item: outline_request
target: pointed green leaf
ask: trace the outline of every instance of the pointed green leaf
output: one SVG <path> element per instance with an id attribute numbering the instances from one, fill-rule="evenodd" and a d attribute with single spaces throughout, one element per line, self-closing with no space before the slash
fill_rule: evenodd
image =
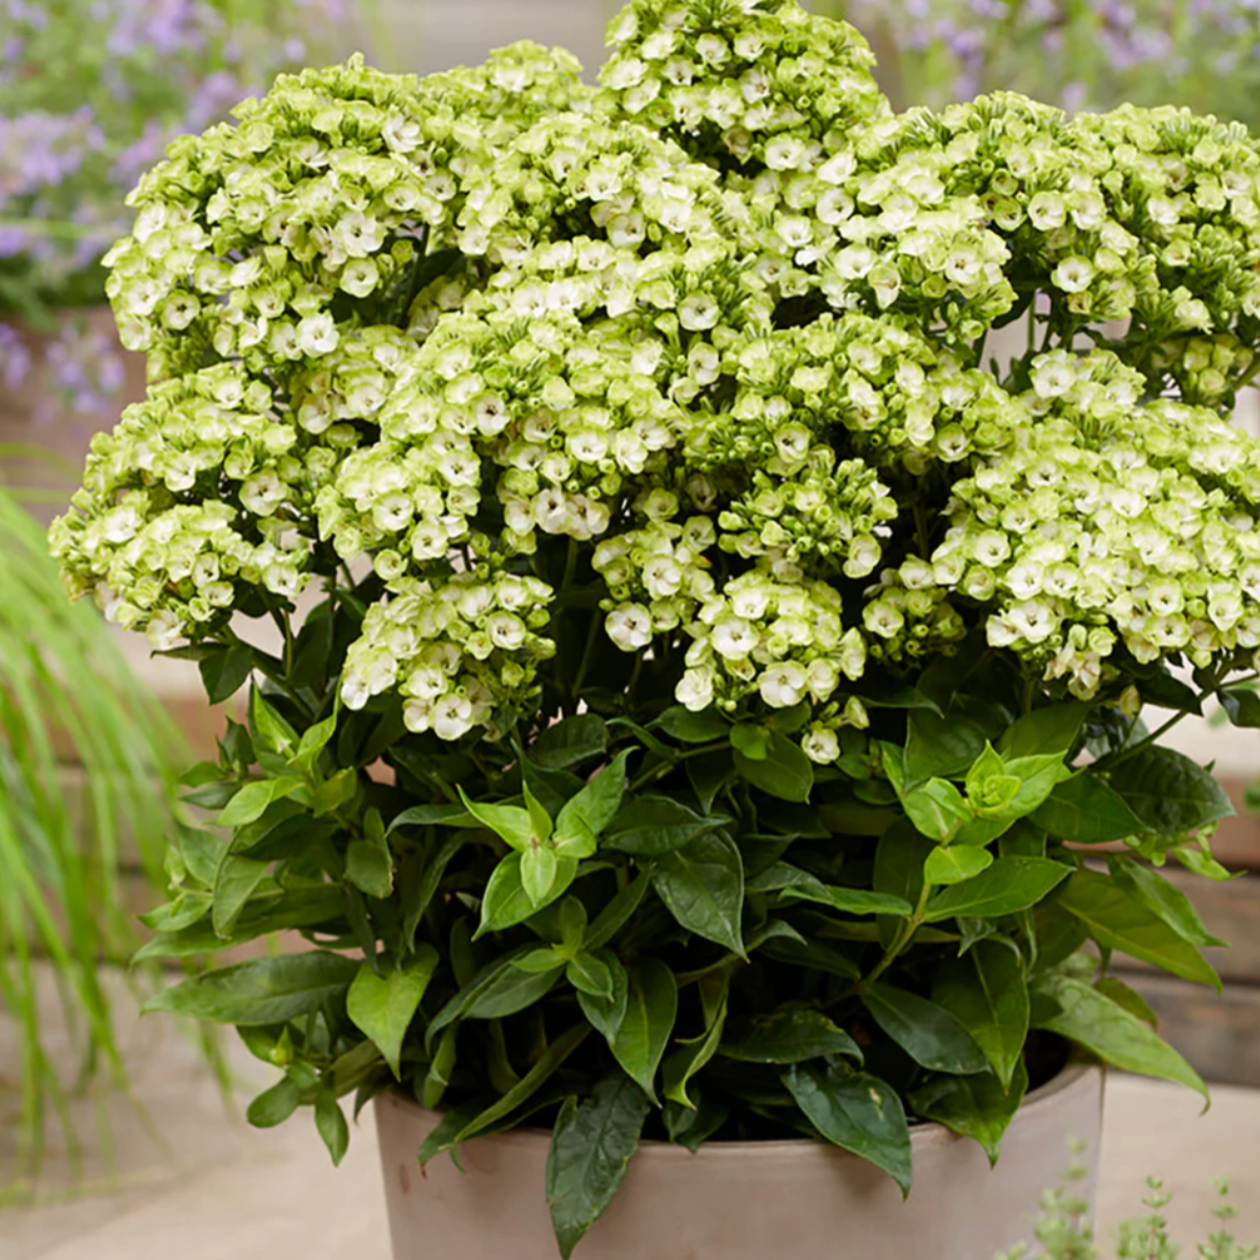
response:
<path id="1" fill-rule="evenodd" d="M 969 846 L 954 845 L 946 848 L 936 848 L 928 857 L 924 865 L 924 879 L 929 884 L 946 886 L 960 883 L 976 876 L 991 866 L 995 856 L 986 849 Z"/>
<path id="2" fill-rule="evenodd" d="M 576 875 L 578 862 L 571 858 L 554 858 L 556 864 L 554 878 L 541 902 L 537 903 L 532 899 L 524 884 L 524 853 L 514 852 L 507 855 L 496 867 L 487 883 L 482 905 L 482 916 L 477 936 L 493 931 L 503 930 L 532 917 L 539 910 L 562 895 L 571 884 Z"/>
<path id="3" fill-rule="evenodd" d="M 247 1109 L 246 1116 L 248 1123 L 255 1127 L 262 1128 L 274 1127 L 289 1119 L 302 1100 L 301 1088 L 287 1076 L 252 1100 Z"/>
<path id="4" fill-rule="evenodd" d="M 813 764 L 797 743 L 777 730 L 768 733 L 766 755 L 760 759 L 753 759 L 737 746 L 734 752 L 734 764 L 737 772 L 751 785 L 772 796 L 790 801 L 803 802 L 808 801 L 814 780 Z"/>
<path id="5" fill-rule="evenodd" d="M 912 1177 L 910 1133 L 901 1101 L 892 1086 L 837 1059 L 789 1066 L 782 1080 L 806 1117 L 827 1141 L 864 1158 L 895 1179 L 904 1193 L 908 1195 Z"/>
<path id="6" fill-rule="evenodd" d="M 339 1165 L 348 1149 L 349 1139 L 349 1129 L 343 1110 L 330 1089 L 323 1089 L 317 1094 L 315 1102 L 315 1120 L 317 1129 L 331 1156 L 335 1167 Z"/>
<path id="7" fill-rule="evenodd" d="M 246 904 L 270 870 L 270 862 L 253 860 L 229 853 L 224 856 L 216 877 L 213 897 L 212 922 L 215 933 L 221 939 L 229 939 Z"/>
<path id="8" fill-rule="evenodd" d="M 956 917 L 985 918 L 1017 913 L 1035 906 L 1072 872 L 1072 867 L 1045 859 L 1012 856 L 997 858 L 991 866 L 974 878 L 947 888 L 932 897 L 928 904 L 926 922 L 933 923 Z"/>
<path id="9" fill-rule="evenodd" d="M 1062 975 L 1049 975 L 1038 980 L 1034 995 L 1033 1026 L 1054 1032 L 1082 1046 L 1115 1066 L 1127 1071 L 1168 1079 L 1188 1086 L 1207 1098 L 1207 1088 L 1197 1072 L 1141 1019 L 1119 1005 L 1104 993 L 1081 981 Z"/>
<path id="10" fill-rule="evenodd" d="M 1188 757 L 1170 748 L 1151 746 L 1120 760 L 1110 776 L 1111 786 L 1142 821 L 1143 829 L 1170 836 L 1201 828 L 1236 813 L 1228 796 L 1210 772 Z"/>
<path id="11" fill-rule="evenodd" d="M 866 986 L 860 995 L 863 1004 L 882 1030 L 924 1068 L 954 1074 L 970 1074 L 986 1070 L 987 1064 L 984 1054 L 965 1025 L 946 1009 L 918 995 L 884 984 Z"/>
<path id="12" fill-rule="evenodd" d="M 430 945 L 422 944 L 403 967 L 389 967 L 383 976 L 377 974 L 370 960 L 363 961 L 347 995 L 347 1013 L 352 1021 L 378 1048 L 393 1072 L 396 1079 L 400 1079 L 400 1058 L 403 1039 L 439 962 L 439 955 Z"/>
<path id="13" fill-rule="evenodd" d="M 974 1139 L 984 1148 L 992 1166 L 997 1164 L 1002 1139 L 1021 1103 L 1028 1088 L 1027 1072 L 1022 1058 L 1017 1061 L 1013 1080 L 1005 1087 L 990 1073 L 966 1076 L 938 1077 L 920 1088 L 910 1096 L 911 1107 L 919 1116 L 936 1122 L 963 1136 Z"/>
<path id="14" fill-rule="evenodd" d="M 547 728 L 529 750 L 529 757 L 536 765 L 545 770 L 567 769 L 604 752 L 607 746 L 608 736 L 606 722 L 596 714 L 586 713 L 567 718 Z"/>
<path id="15" fill-rule="evenodd" d="M 580 823 L 582 832 L 597 837 L 605 832 L 621 807 L 626 781 L 626 765 L 630 752 L 626 751 L 619 754 L 612 763 L 602 769 L 574 796 L 562 808 L 557 819 L 557 838 L 569 835 L 575 822 Z"/>
<path id="16" fill-rule="evenodd" d="M 721 1056 L 744 1062 L 784 1065 L 832 1055 L 842 1055 L 853 1059 L 860 1065 L 863 1059 L 862 1051 L 850 1036 L 819 1011 L 803 1009 L 789 1009 L 756 1019 L 743 1026 L 729 1030 L 734 1039 L 726 1041 L 717 1050 Z"/>
<path id="17" fill-rule="evenodd" d="M 723 834 L 715 833 L 699 837 L 678 850 L 661 855 L 653 872 L 653 886 L 675 919 L 687 930 L 726 947 L 736 954 L 743 955 L 741 921 L 744 896 L 742 859 L 734 842 Z"/>
<path id="18" fill-rule="evenodd" d="M 641 857 L 654 857 L 671 852 L 729 824 L 731 820 L 723 815 L 701 815 L 673 797 L 643 795 L 626 802 L 605 829 L 603 845 L 607 848 Z"/>
<path id="19" fill-rule="evenodd" d="M 979 941 L 962 957 L 945 963 L 937 977 L 933 989 L 933 1000 L 965 1026 L 982 1050 L 1004 1089 L 1011 1084 L 1018 1064 L 1022 1062 L 1029 1024 L 1029 999 L 1022 961 L 1015 951 L 995 941 Z"/>
<path id="20" fill-rule="evenodd" d="M 619 1073 L 598 1082 L 591 1096 L 580 1103 L 572 1097 L 562 1109 L 553 1129 L 547 1165 L 547 1197 L 557 1242 L 564 1260 L 568 1260 L 578 1243 L 611 1202 L 623 1180 L 630 1160 L 638 1147 L 642 1127 L 651 1105 L 640 1087 Z"/>
<path id="21" fill-rule="evenodd" d="M 221 827 L 236 828 L 253 822 L 260 818 L 274 801 L 284 798 L 304 786 L 302 779 L 296 776 L 283 776 L 276 778 L 251 781 L 239 789 L 221 812 L 217 821 Z"/>
<path id="22" fill-rule="evenodd" d="M 1080 920 L 1091 936 L 1100 946 L 1143 960 L 1182 978 L 1221 987 L 1219 977 L 1197 948 L 1171 927 L 1144 903 L 1111 878 L 1094 872 L 1078 870 L 1059 893 L 1057 904 Z"/>
<path id="23" fill-rule="evenodd" d="M 1056 838 L 1068 843 L 1099 844 L 1121 840 L 1146 830 L 1144 825 L 1121 795 L 1099 777 L 1086 768 L 1057 784 L 1049 796 L 1031 815 L 1032 821 Z"/>
<path id="24" fill-rule="evenodd" d="M 677 1011 L 677 985 L 674 975 L 665 964 L 648 956 L 630 970 L 626 1007 L 615 1036 L 609 1043 L 615 1057 L 625 1071 L 652 1099 L 656 1099 L 655 1076 L 674 1027 Z"/>
<path id="25" fill-rule="evenodd" d="M 246 1026 L 282 1023 L 303 1015 L 343 996 L 357 971 L 357 964 L 349 958 L 323 951 L 256 959 L 191 977 L 155 996 L 145 1004 L 145 1010 L 164 1010 L 205 1020 Z"/>
<path id="26" fill-rule="evenodd" d="M 533 821 L 528 810 L 513 806 L 495 805 L 471 802 L 461 786 L 459 793 L 468 812 L 487 828 L 496 834 L 514 850 L 523 851 L 531 846 L 534 835 Z"/>

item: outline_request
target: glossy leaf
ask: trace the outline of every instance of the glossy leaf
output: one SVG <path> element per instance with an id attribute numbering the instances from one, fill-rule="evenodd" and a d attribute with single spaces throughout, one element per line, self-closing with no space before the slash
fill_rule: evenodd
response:
<path id="1" fill-rule="evenodd" d="M 656 795 L 642 795 L 629 800 L 605 828 L 603 843 L 607 848 L 641 857 L 656 857 L 676 850 L 729 824 L 731 819 L 719 814 L 701 815 L 674 798 Z"/>
<path id="2" fill-rule="evenodd" d="M 994 941 L 979 941 L 963 957 L 944 963 L 933 987 L 933 999 L 964 1026 L 980 1047 L 994 1073 L 1004 1088 L 1010 1085 L 1021 1062 L 1028 1032 L 1030 1005 L 1023 963 L 1014 950 Z"/>
<path id="3" fill-rule="evenodd" d="M 245 645 L 237 645 L 216 652 L 200 661 L 199 668 L 208 699 L 211 704 L 221 704 L 235 694 L 250 676 L 254 658 L 253 649 Z"/>
<path id="4" fill-rule="evenodd" d="M 612 763 L 602 769 L 574 796 L 561 809 L 556 822 L 556 835 L 559 840 L 573 833 L 579 824 L 588 834 L 597 837 L 604 833 L 621 807 L 626 781 L 626 764 L 631 752 L 626 751 L 618 755 Z"/>
<path id="5" fill-rule="evenodd" d="M 477 935 L 506 929 L 530 918 L 542 908 L 562 895 L 572 883 L 577 873 L 578 861 L 572 858 L 555 858 L 554 877 L 541 902 L 534 901 L 524 883 L 524 854 L 513 851 L 500 861 L 488 879 L 482 905 L 481 920 Z"/>
<path id="6" fill-rule="evenodd" d="M 626 1014 L 630 990 L 629 974 L 621 963 L 611 951 L 605 951 L 602 961 L 609 974 L 611 989 L 608 995 L 596 995 L 579 988 L 577 994 L 580 1007 L 590 1023 L 605 1039 L 610 1045 L 616 1040 Z"/>
<path id="7" fill-rule="evenodd" d="M 986 1070 L 987 1063 L 983 1052 L 964 1024 L 946 1009 L 918 995 L 884 984 L 866 986 L 860 995 L 864 1006 L 883 1031 L 924 1068 L 954 1074 L 970 1074 Z"/>
<path id="8" fill-rule="evenodd" d="M 1050 795 L 1031 816 L 1033 822 L 1056 838 L 1069 843 L 1084 844 L 1101 844 L 1121 840 L 1143 831 L 1144 825 L 1123 797 L 1106 782 L 1086 769 L 1056 785 Z"/>
<path id="9" fill-rule="evenodd" d="M 1033 1026 L 1057 1033 L 1123 1070 L 1168 1079 L 1188 1086 L 1208 1098 L 1207 1088 L 1196 1071 L 1143 1021 L 1102 992 L 1081 981 L 1060 974 L 1039 979 L 1034 995 Z"/>
<path id="10" fill-rule="evenodd" d="M 636 1149 L 651 1104 L 637 1084 L 618 1073 L 599 1082 L 590 1097 L 580 1102 L 571 1098 L 561 1110 L 553 1128 L 547 1164 L 547 1199 L 560 1254 L 567 1260 L 593 1223 L 607 1207 L 620 1186 Z"/>
<path id="11" fill-rule="evenodd" d="M 1201 947 L 1225 947 L 1227 943 L 1209 932 L 1189 897 L 1178 887 L 1157 871 L 1140 862 L 1116 860 L 1111 863 L 1111 878 L 1130 895 L 1141 901 L 1170 927 L 1191 944 Z"/>
<path id="12" fill-rule="evenodd" d="M 626 1007 L 615 1036 L 609 1043 L 615 1057 L 624 1070 L 652 1099 L 656 1099 L 655 1077 L 675 1024 L 678 998 L 676 981 L 670 969 L 658 959 L 647 957 L 630 969 Z"/>
<path id="13" fill-rule="evenodd" d="M 1170 748 L 1151 746 L 1122 759 L 1111 773 L 1111 785 L 1141 820 L 1145 829 L 1161 835 L 1173 835 L 1200 828 L 1236 813 L 1227 794 L 1209 771 L 1188 757 Z"/>
<path id="14" fill-rule="evenodd" d="M 743 955 L 741 922 L 744 893 L 742 860 L 738 849 L 728 837 L 716 833 L 699 837 L 680 849 L 661 855 L 653 872 L 653 887 L 679 924 L 695 934 L 724 946 L 737 954 Z"/>
<path id="15" fill-rule="evenodd" d="M 933 778 L 950 778 L 964 775 L 982 754 L 987 742 L 987 735 L 979 723 L 965 716 L 953 714 L 944 717 L 927 710 L 920 709 L 911 712 L 908 720 L 907 737 L 904 754 L 906 783 L 909 788 Z"/>
<path id="16" fill-rule="evenodd" d="M 551 1043 L 539 1057 L 528 1073 L 511 1089 L 494 1103 L 465 1124 L 452 1141 L 457 1144 L 490 1130 L 531 1098 L 581 1044 L 591 1030 L 584 1023 L 572 1028 Z"/>
<path id="17" fill-rule="evenodd" d="M 746 1026 L 733 1031 L 736 1039 L 724 1041 L 717 1052 L 724 1057 L 744 1062 L 785 1065 L 837 1054 L 854 1059 L 858 1064 L 862 1064 L 862 1051 L 852 1038 L 819 1011 L 801 1009 L 783 1011 L 756 1019 Z"/>
<path id="18" fill-rule="evenodd" d="M 569 717 L 543 731 L 529 752 L 530 760 L 543 769 L 567 769 L 604 752 L 607 747 L 608 736 L 606 722 L 596 714 L 586 713 Z"/>
<path id="19" fill-rule="evenodd" d="M 1075 873 L 1058 895 L 1057 904 L 1080 920 L 1090 935 L 1100 946 L 1143 960 L 1182 978 L 1221 987 L 1219 977 L 1197 948 L 1170 926 L 1143 902 L 1107 876 L 1081 869 Z"/>
<path id="20" fill-rule="evenodd" d="M 1016 720 L 1000 737 L 997 747 L 1007 760 L 1031 756 L 1056 754 L 1061 759 L 1070 751 L 1079 736 L 1089 712 L 1089 705 L 1080 701 L 1067 701 L 1042 707 Z"/>
<path id="21" fill-rule="evenodd" d="M 219 825 L 226 828 L 236 828 L 253 822 L 260 818 L 274 801 L 281 799 L 303 787 L 304 781 L 296 776 L 281 776 L 275 778 L 251 781 L 240 788 L 220 813 L 217 820 Z"/>
<path id="22" fill-rule="evenodd" d="M 932 897 L 927 906 L 926 921 L 932 923 L 955 917 L 987 918 L 1020 912 L 1038 904 L 1073 871 L 1071 867 L 1044 859 L 1025 857 L 998 857 L 990 867 L 974 878 L 945 889 Z"/>
<path id="23" fill-rule="evenodd" d="M 915 1091 L 908 1100 L 916 1114 L 943 1125 L 954 1132 L 977 1141 L 985 1150 L 992 1165 L 996 1165 L 1003 1137 L 1023 1100 L 1028 1087 L 1027 1071 L 1022 1058 L 1017 1061 L 1013 1079 L 1005 1086 L 989 1073 L 968 1076 L 938 1077 Z"/>
<path id="24" fill-rule="evenodd" d="M 957 884 L 974 877 L 988 868 L 994 862 L 994 855 L 986 849 L 962 845 L 955 845 L 948 847 L 936 848 L 928 857 L 924 865 L 924 878 L 927 883 L 943 886 Z"/>
<path id="25" fill-rule="evenodd" d="M 820 904 L 845 913 L 857 915 L 889 915 L 908 919 L 913 911 L 909 902 L 895 895 L 832 885 L 825 885 L 811 878 L 808 882 L 793 885 L 783 890 L 780 895 L 783 900 L 802 900 Z"/>
<path id="26" fill-rule="evenodd" d="M 661 714 L 651 725 L 680 742 L 692 744 L 702 744 L 727 738 L 731 730 L 730 722 L 715 710 L 709 709 L 693 712 L 681 706 L 675 705 Z"/>
<path id="27" fill-rule="evenodd" d="M 270 870 L 270 863 L 229 853 L 224 856 L 216 875 L 213 898 L 212 922 L 215 933 L 222 939 L 230 938 L 244 908 Z"/>
<path id="28" fill-rule="evenodd" d="M 403 1040 L 439 962 L 439 956 L 431 946 L 423 944 L 403 967 L 388 967 L 384 975 L 378 975 L 370 959 L 362 963 L 347 993 L 347 1014 L 354 1024 L 377 1046 L 396 1079 L 401 1077 L 400 1059 Z"/>
<path id="29" fill-rule="evenodd" d="M 789 801 L 804 802 L 809 799 L 814 780 L 813 764 L 795 741 L 778 731 L 770 731 L 765 758 L 752 760 L 737 748 L 734 752 L 734 762 L 737 773 L 753 786 L 772 796 Z"/>
<path id="30" fill-rule="evenodd" d="M 164 1010 L 214 1022 L 248 1026 L 281 1023 L 307 1014 L 329 1001 L 343 997 L 359 967 L 353 960 L 323 950 L 256 959 L 191 977 L 155 996 L 145 1004 L 145 1010 Z"/>
<path id="31" fill-rule="evenodd" d="M 315 1120 L 317 1129 L 332 1158 L 334 1166 L 339 1165 L 347 1151 L 350 1137 L 348 1125 L 343 1111 L 334 1094 L 328 1089 L 323 1089 L 317 1094 L 315 1102 Z"/>
<path id="32" fill-rule="evenodd" d="M 782 1080 L 802 1111 L 825 1140 L 866 1159 L 895 1179 L 905 1195 L 909 1193 L 912 1175 L 910 1134 L 901 1101 L 894 1089 L 878 1078 L 854 1069 L 840 1060 L 793 1065 L 786 1070 Z"/>
<path id="33" fill-rule="evenodd" d="M 707 1025 L 699 1036 L 684 1041 L 663 1063 L 662 1078 L 665 1097 L 689 1109 L 694 1109 L 695 1103 L 688 1091 L 690 1081 L 715 1055 L 721 1043 L 728 1007 L 728 981 L 719 981 L 712 984 L 717 999 L 705 1002 Z"/>
<path id="34" fill-rule="evenodd" d="M 302 1100 L 301 1088 L 287 1075 L 251 1101 L 246 1112 L 246 1119 L 253 1127 L 264 1128 L 275 1127 L 290 1118 Z"/>

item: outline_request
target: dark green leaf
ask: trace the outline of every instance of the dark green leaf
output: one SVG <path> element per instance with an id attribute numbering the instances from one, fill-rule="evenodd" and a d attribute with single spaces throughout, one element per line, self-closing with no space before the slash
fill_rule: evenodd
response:
<path id="1" fill-rule="evenodd" d="M 522 947 L 487 964 L 447 1002 L 428 1024 L 425 1037 L 431 1045 L 435 1035 L 458 1018 L 501 1018 L 532 1005 L 550 990 L 563 973 L 563 967 L 559 966 L 549 973 L 528 973 L 513 966 L 515 961 L 531 951 L 528 947 Z"/>
<path id="2" fill-rule="evenodd" d="M 1240 687 L 1238 688 L 1222 688 L 1217 694 L 1222 707 L 1235 727 L 1250 728 L 1260 727 L 1260 695 L 1250 688 Z"/>
<path id="3" fill-rule="evenodd" d="M 690 1109 L 695 1105 L 688 1092 L 689 1081 L 713 1058 L 721 1042 L 728 1008 L 728 979 L 715 977 L 700 983 L 705 996 L 706 1028 L 700 1036 L 683 1041 L 677 1050 L 665 1060 L 662 1071 L 665 1097 Z M 712 986 L 707 994 L 705 984 Z"/>
<path id="4" fill-rule="evenodd" d="M 413 807 L 402 812 L 395 817 L 388 828 L 389 833 L 402 826 L 418 826 L 441 825 L 477 829 L 483 825 L 460 803 L 440 803 Z"/>
<path id="5" fill-rule="evenodd" d="M 911 711 L 908 721 L 905 760 L 906 787 L 911 788 L 930 779 L 961 777 L 983 752 L 987 741 L 986 732 L 976 721 L 956 713 L 944 717 L 925 709 Z"/>
<path id="6" fill-rule="evenodd" d="M 1120 794 L 1089 770 L 1082 770 L 1056 785 L 1051 794 L 1031 816 L 1032 821 L 1056 838 L 1068 843 L 1087 844 L 1102 844 L 1124 839 L 1143 830 L 1143 824 Z"/>
<path id="7" fill-rule="evenodd" d="M 315 1120 L 317 1129 L 331 1156 L 335 1166 L 339 1165 L 348 1149 L 349 1139 L 349 1128 L 341 1107 L 331 1090 L 324 1089 L 317 1094 L 315 1102 Z"/>
<path id="8" fill-rule="evenodd" d="M 700 815 L 672 797 L 646 795 L 636 797 L 627 802 L 605 828 L 603 843 L 606 848 L 639 856 L 655 857 L 673 851 L 711 832 L 729 824 L 730 819 L 722 815 Z"/>
<path id="9" fill-rule="evenodd" d="M 222 827 L 233 828 L 254 822 L 262 816 L 273 802 L 286 796 L 305 786 L 303 780 L 295 776 L 282 776 L 278 778 L 251 781 L 240 788 L 219 815 L 217 822 Z"/>
<path id="10" fill-rule="evenodd" d="M 612 992 L 606 996 L 598 996 L 578 988 L 578 998 L 579 1004 L 591 1025 L 612 1045 L 616 1040 L 627 1010 L 629 990 L 629 976 L 625 968 L 611 951 L 605 951 L 601 959 L 609 974 Z"/>
<path id="11" fill-rule="evenodd" d="M 782 1079 L 803 1113 L 827 1141 L 866 1159 L 895 1179 L 904 1193 L 908 1195 L 912 1176 L 910 1135 L 900 1098 L 892 1087 L 876 1077 L 858 1071 L 842 1061 L 834 1059 L 823 1063 L 814 1062 L 788 1067 Z"/>
<path id="12" fill-rule="evenodd" d="M 230 938 L 245 905 L 267 875 L 270 865 L 268 861 L 259 861 L 228 853 L 224 857 L 217 874 L 213 897 L 212 923 L 216 934 L 222 939 Z"/>
<path id="13" fill-rule="evenodd" d="M 616 893 L 591 924 L 585 938 L 588 949 L 597 949 L 609 943 L 620 929 L 628 922 L 641 903 L 650 883 L 650 870 L 641 870 L 634 880 Z"/>
<path id="14" fill-rule="evenodd" d="M 198 667 L 210 704 L 218 704 L 224 702 L 239 690 L 251 673 L 253 661 L 253 649 L 240 644 L 223 650 L 201 660 Z"/>
<path id="15" fill-rule="evenodd" d="M 997 1163 L 1002 1139 L 1028 1088 L 1027 1070 L 1021 1057 L 1016 1064 L 1014 1078 L 1006 1088 L 990 1072 L 976 1075 L 935 1078 L 910 1096 L 911 1106 L 918 1115 L 943 1125 L 954 1132 L 977 1141 L 985 1150 L 992 1166 Z"/>
<path id="16" fill-rule="evenodd" d="M 784 1065 L 837 1054 L 862 1062 L 862 1051 L 850 1036 L 819 1011 L 795 1008 L 759 1018 L 740 1028 L 729 1030 L 735 1039 L 724 1042 L 717 1052 L 724 1057 L 746 1062 Z"/>
<path id="17" fill-rule="evenodd" d="M 262 1128 L 275 1127 L 289 1118 L 300 1104 L 302 1095 L 299 1086 L 287 1076 L 252 1100 L 246 1111 L 246 1120 L 255 1127 Z"/>
<path id="18" fill-rule="evenodd" d="M 1143 997 L 1137 992 L 1113 976 L 1105 976 L 1095 981 L 1094 988 L 1108 997 L 1118 1005 L 1144 1022 L 1154 1030 L 1158 1029 L 1158 1017 Z"/>
<path id="19" fill-rule="evenodd" d="M 615 1036 L 610 1042 L 615 1057 L 627 1074 L 655 1101 L 656 1097 L 655 1081 L 656 1073 L 673 1030 L 677 1012 L 677 985 L 673 974 L 665 964 L 648 956 L 630 970 L 626 1007 Z"/>
<path id="20" fill-rule="evenodd" d="M 567 718 L 544 730 L 529 751 L 529 755 L 536 765 L 545 770 L 567 769 L 604 752 L 607 747 L 607 728 L 603 719 L 591 712 Z"/>
<path id="21" fill-rule="evenodd" d="M 563 1107 L 553 1129 L 547 1165 L 547 1196 L 554 1230 L 563 1260 L 568 1260 L 578 1243 L 607 1207 L 623 1181 L 630 1160 L 635 1153 L 650 1104 L 640 1087 L 619 1073 L 598 1082 L 591 1096 L 580 1103 L 571 1098 Z"/>
<path id="22" fill-rule="evenodd" d="M 726 947 L 743 956 L 741 921 L 744 896 L 742 863 L 739 851 L 733 841 L 721 834 L 708 834 L 694 840 L 682 848 L 662 855 L 653 872 L 653 887 L 678 922 L 689 931 Z"/>
<path id="23" fill-rule="evenodd" d="M 347 995 L 347 1014 L 354 1024 L 376 1045 L 397 1079 L 401 1076 L 400 1059 L 403 1039 L 438 964 L 439 956 L 431 946 L 424 944 L 403 967 L 388 967 L 383 976 L 377 974 L 370 960 L 363 961 Z"/>
<path id="24" fill-rule="evenodd" d="M 1072 867 L 1044 859 L 1020 857 L 999 857 L 990 867 L 975 878 L 945 889 L 932 897 L 927 909 L 926 921 L 932 923 L 955 917 L 989 918 L 1019 912 L 1035 906 L 1072 872 Z"/>
<path id="25" fill-rule="evenodd" d="M 1168 1079 L 1188 1086 L 1208 1098 L 1207 1089 L 1197 1072 L 1144 1022 L 1104 993 L 1079 980 L 1061 975 L 1045 976 L 1037 982 L 1033 1012 L 1033 1026 L 1054 1032 L 1082 1046 L 1115 1066 L 1127 1071 Z"/>
<path id="26" fill-rule="evenodd" d="M 1194 690 L 1164 670 L 1161 669 L 1147 677 L 1140 677 L 1135 681 L 1143 703 L 1172 710 L 1199 715 L 1202 711 L 1200 698 Z"/>
<path id="27" fill-rule="evenodd" d="M 933 986 L 933 999 L 966 1027 L 983 1052 L 1003 1088 L 1009 1087 L 1022 1060 L 1029 1026 L 1029 1000 L 1022 962 L 1015 951 L 996 941 L 979 941 L 962 957 L 944 964 Z"/>
<path id="28" fill-rule="evenodd" d="M 681 742 L 695 744 L 701 744 L 727 738 L 731 729 L 729 721 L 714 709 L 692 712 L 681 706 L 673 706 L 662 713 L 651 725 Z"/>
<path id="29" fill-rule="evenodd" d="M 1208 770 L 1174 749 L 1151 746 L 1122 759 L 1111 773 L 1111 785 L 1124 799 L 1148 830 L 1164 835 L 1174 835 L 1203 827 L 1236 813 L 1227 795 Z"/>
<path id="30" fill-rule="evenodd" d="M 821 941 L 813 940 L 802 942 L 787 938 L 770 938 L 760 947 L 763 955 L 796 967 L 810 969 L 847 979 L 858 979 L 862 972 L 856 962 L 838 948 Z"/>
<path id="31" fill-rule="evenodd" d="M 551 1043 L 527 1074 L 516 1086 L 466 1124 L 453 1140 L 458 1144 L 490 1129 L 528 1100 L 559 1068 L 578 1047 L 590 1032 L 589 1027 L 584 1023 L 572 1028 Z"/>
<path id="32" fill-rule="evenodd" d="M 862 915 L 884 914 L 909 919 L 913 907 L 905 900 L 895 895 L 833 885 L 826 885 L 808 876 L 806 882 L 785 888 L 780 895 L 783 900 L 803 900 L 823 905 L 847 914 Z"/>
<path id="33" fill-rule="evenodd" d="M 753 760 L 737 749 L 734 753 L 734 764 L 737 771 L 748 783 L 772 796 L 791 801 L 804 802 L 809 799 L 814 780 L 813 764 L 797 743 L 779 731 L 771 731 L 765 759 Z"/>
<path id="34" fill-rule="evenodd" d="M 350 959 L 321 950 L 302 954 L 284 955 L 252 960 L 192 977 L 154 996 L 145 1005 L 145 1010 L 164 1010 L 210 1021 L 248 1026 L 287 1022 L 318 1008 L 325 1002 L 342 998 L 357 970 L 357 963 Z"/>
<path id="35" fill-rule="evenodd" d="M 946 1009 L 918 995 L 883 984 L 866 986 L 860 996 L 865 1007 L 883 1031 L 923 1067 L 952 1074 L 970 1074 L 984 1071 L 987 1067 L 986 1057 L 964 1024 Z"/>
<path id="36" fill-rule="evenodd" d="M 1211 984 L 1220 989 L 1219 977 L 1197 948 L 1170 926 L 1143 902 L 1107 876 L 1079 869 L 1060 892 L 1056 903 L 1080 920 L 1090 935 L 1100 946 L 1143 960 L 1185 979 Z"/>
<path id="37" fill-rule="evenodd" d="M 1071 750 L 1079 736 L 1089 711 L 1089 705 L 1080 701 L 1066 701 L 1038 709 L 1016 720 L 1002 735 L 997 746 L 1006 759 L 1055 754 L 1062 758 Z"/>

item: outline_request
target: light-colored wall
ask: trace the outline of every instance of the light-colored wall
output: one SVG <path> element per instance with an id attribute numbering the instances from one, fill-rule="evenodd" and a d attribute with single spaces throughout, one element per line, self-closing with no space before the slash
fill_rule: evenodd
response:
<path id="1" fill-rule="evenodd" d="M 359 20 L 373 46 L 374 60 L 388 70 L 429 73 L 462 64 L 478 64 L 489 51 L 524 38 L 548 45 L 561 45 L 579 56 L 591 77 L 602 60 L 604 27 L 611 8 L 604 0 L 355 0 Z"/>

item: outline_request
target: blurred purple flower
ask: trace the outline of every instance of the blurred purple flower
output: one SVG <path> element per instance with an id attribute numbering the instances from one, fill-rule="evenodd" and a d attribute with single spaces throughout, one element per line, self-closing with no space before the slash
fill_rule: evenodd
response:
<path id="1" fill-rule="evenodd" d="M 15 327 L 5 323 L 0 323 L 0 378 L 8 390 L 15 390 L 22 385 L 32 366 L 30 351 L 24 339 Z"/>

